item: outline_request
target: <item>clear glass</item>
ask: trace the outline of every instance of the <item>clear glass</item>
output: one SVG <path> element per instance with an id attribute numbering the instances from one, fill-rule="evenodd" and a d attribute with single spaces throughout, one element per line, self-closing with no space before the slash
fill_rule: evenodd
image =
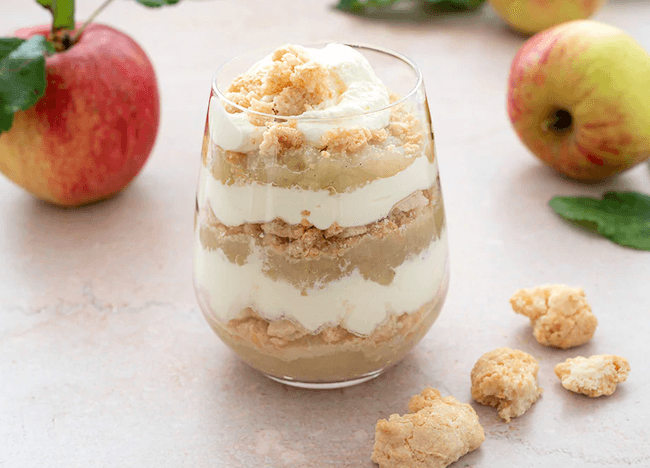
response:
<path id="1" fill-rule="evenodd" d="M 406 57 L 380 48 L 348 44 L 365 57 L 391 94 L 391 103 L 380 110 L 335 118 L 309 118 L 252 111 L 226 91 L 232 82 L 273 49 L 256 51 L 238 57 L 221 66 L 213 81 L 204 136 L 195 218 L 194 284 L 202 313 L 217 335 L 248 364 L 273 379 L 291 385 L 312 388 L 338 388 L 370 380 L 403 358 L 425 335 L 438 316 L 446 296 L 449 278 L 447 232 L 430 116 L 420 70 Z"/>

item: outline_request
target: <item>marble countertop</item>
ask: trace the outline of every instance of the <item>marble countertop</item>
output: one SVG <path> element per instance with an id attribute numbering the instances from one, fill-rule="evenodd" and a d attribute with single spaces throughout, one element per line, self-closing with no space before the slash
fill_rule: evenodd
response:
<path id="1" fill-rule="evenodd" d="M 70 211 L 38 202 L 5 179 L 0 182 L 0 467 L 369 467 L 376 420 L 405 411 L 408 398 L 429 385 L 474 406 L 486 431 L 486 442 L 453 467 L 650 467 L 650 318 L 649 311 L 650 253 L 623 248 L 566 224 L 546 206 L 554 195 L 599 195 L 608 190 L 650 191 L 650 166 L 646 163 L 608 182 L 587 186 L 563 179 L 534 159 L 516 138 L 505 112 L 505 87 L 510 61 L 524 39 L 508 31 L 487 5 L 481 12 L 432 17 L 416 22 L 363 19 L 332 10 L 333 1 L 212 0 L 184 2 L 173 8 L 149 11 L 129 1 L 114 2 L 100 18 L 132 35 L 150 55 L 158 74 L 162 97 L 162 122 L 156 146 L 140 177 L 124 192 L 108 202 Z M 270 44 L 324 40 L 371 42 L 409 55 L 423 70 L 430 103 L 449 224 L 452 284 L 441 317 L 419 346 L 398 366 L 371 382 L 342 390 L 312 391 L 282 386 L 247 368 L 217 339 L 200 315 L 191 282 L 192 220 L 200 150 L 211 78 L 218 65 L 235 54 Z M 583 287 L 600 323 L 593 341 L 579 348 L 563 351 L 538 346 L 526 319 L 511 312 L 508 299 L 518 288 L 558 282 Z M 493 410 L 471 402 L 469 372 L 480 354 L 502 345 L 523 349 L 539 359 L 543 397 L 523 416 L 505 425 Z M 554 365 L 568 357 L 603 353 L 627 357 L 632 369 L 629 379 L 611 396 L 592 400 L 563 390 L 553 372 Z M 650 3 L 640 0 L 611 0 L 595 18 L 623 28 L 650 51 Z M 2 9 L 0 35 L 26 25 L 48 22 L 48 14 L 33 2 L 23 1 Z M 78 2 L 78 18 L 85 18 L 101 1 Z"/>

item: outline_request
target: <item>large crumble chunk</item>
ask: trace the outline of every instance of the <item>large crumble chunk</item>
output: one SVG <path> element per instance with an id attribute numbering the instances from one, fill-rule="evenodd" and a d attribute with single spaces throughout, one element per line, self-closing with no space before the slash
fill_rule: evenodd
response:
<path id="1" fill-rule="evenodd" d="M 598 322 L 585 298 L 584 291 L 580 288 L 574 288 L 563 285 L 548 285 L 529 289 L 522 289 L 516 292 L 510 300 L 513 310 L 517 313 L 527 316 L 530 320 L 533 327 L 533 335 L 540 344 L 566 349 L 584 344 L 591 339 L 596 329 Z"/>
<path id="2" fill-rule="evenodd" d="M 531 405 L 537 401 L 543 390 L 539 387 L 537 377 L 539 369 L 538 362 L 530 355 L 522 351 L 506 347 L 502 347 L 486 353 L 477 361 L 471 372 L 471 395 L 479 403 L 497 408 L 499 416 L 508 423 L 512 418 L 521 416 Z"/>
<path id="3" fill-rule="evenodd" d="M 413 396 L 409 403 L 409 413 L 402 416 L 395 414 L 391 415 L 388 420 L 382 419 L 377 422 L 372 460 L 382 468 L 443 468 L 454 462 L 464 455 L 478 448 L 485 439 L 484 432 L 476 413 L 470 405 L 461 403 L 452 396 L 442 398 L 439 390 L 427 388 L 419 395 Z"/>
<path id="4" fill-rule="evenodd" d="M 264 113 L 286 116 L 299 115 L 345 91 L 345 86 L 337 73 L 310 59 L 304 48 L 293 45 L 286 45 L 279 48 L 272 54 L 270 63 L 253 69 L 233 80 L 226 95 L 229 100 L 245 108 Z M 235 107 L 226 109 L 230 112 L 240 112 Z"/>
<path id="5" fill-rule="evenodd" d="M 604 395 L 611 395 L 616 390 L 617 384 L 626 380 L 630 369 L 628 361 L 624 358 L 614 355 L 595 355 L 588 358 L 580 356 L 565 361 L 556 365 L 554 369 L 555 373 L 560 379 L 563 387 L 573 392 L 580 393 L 592 397 L 598 397 Z"/>

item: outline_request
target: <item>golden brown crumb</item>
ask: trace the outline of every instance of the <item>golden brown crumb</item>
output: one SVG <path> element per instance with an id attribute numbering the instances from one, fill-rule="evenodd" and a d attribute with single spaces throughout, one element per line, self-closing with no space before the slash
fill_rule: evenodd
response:
<path id="1" fill-rule="evenodd" d="M 376 131 L 372 131 L 366 128 L 351 128 L 339 127 L 328 131 L 321 136 L 320 145 L 328 155 L 324 157 L 330 157 L 333 153 L 340 157 L 356 153 L 362 150 L 370 144 L 374 144 L 383 143 L 388 137 L 388 133 L 383 129 Z"/>
<path id="2" fill-rule="evenodd" d="M 438 389 L 426 388 L 422 393 L 411 398 L 409 405 L 409 413 L 402 416 L 395 414 L 391 415 L 388 420 L 381 419 L 376 423 L 375 442 L 371 459 L 382 468 L 443 468 L 454 462 L 464 455 L 478 448 L 486 438 L 476 413 L 470 405 L 461 403 L 452 396 L 442 398 Z"/>
<path id="3" fill-rule="evenodd" d="M 526 316 L 530 319 L 534 336 L 540 344 L 564 349 L 584 344 L 591 339 L 596 329 L 598 322 L 585 298 L 584 290 L 578 288 L 574 288 L 563 285 L 550 285 L 527 289 L 522 289 L 516 292 L 510 300 L 512 307 L 515 312 Z"/>
<path id="4" fill-rule="evenodd" d="M 262 158 L 272 161 L 276 161 L 282 157 L 286 150 L 300 148 L 303 144 L 303 137 L 301 132 L 295 128 L 295 122 L 287 124 L 283 123 L 275 123 L 270 125 L 267 131 L 264 132 L 262 142 L 259 147 L 259 153 Z"/>
<path id="5" fill-rule="evenodd" d="M 543 391 L 538 385 L 537 377 L 539 366 L 536 360 L 530 355 L 522 351 L 504 347 L 486 353 L 477 361 L 471 372 L 471 392 L 473 399 L 482 404 L 497 408 L 499 416 L 508 423 L 511 418 L 521 416 L 537 400 Z"/>
<path id="6" fill-rule="evenodd" d="M 341 93 L 345 90 L 343 82 L 339 78 L 336 72 L 310 60 L 304 49 L 300 46 L 286 45 L 276 50 L 271 57 L 271 63 L 267 66 L 259 67 L 236 78 L 230 85 L 226 94 L 227 99 L 242 107 L 273 115 L 289 116 L 301 114 L 337 94 Z M 238 112 L 239 110 L 233 107 L 226 107 L 227 112 Z"/>
<path id="7" fill-rule="evenodd" d="M 561 381 L 563 387 L 573 392 L 580 393 L 592 397 L 598 397 L 604 395 L 611 395 L 616 390 L 617 384 L 626 380 L 630 369 L 628 361 L 624 358 L 614 355 L 595 355 L 588 358 L 580 356 L 565 361 L 556 365 L 554 369 L 555 373 Z"/>

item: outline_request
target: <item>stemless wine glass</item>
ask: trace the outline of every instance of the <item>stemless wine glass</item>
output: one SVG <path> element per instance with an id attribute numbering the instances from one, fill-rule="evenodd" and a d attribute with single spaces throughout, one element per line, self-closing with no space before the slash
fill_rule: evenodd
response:
<path id="1" fill-rule="evenodd" d="M 246 363 L 278 382 L 308 388 L 339 388 L 372 379 L 399 360 L 420 341 L 440 313 L 447 291 L 449 277 L 447 231 L 428 105 L 420 70 L 405 56 L 377 47 L 349 44 L 368 61 L 390 94 L 390 103 L 381 109 L 337 117 L 307 114 L 291 116 L 254 111 L 229 98 L 229 85 L 258 61 L 274 52 L 270 49 L 244 54 L 222 65 L 213 79 L 204 137 L 195 216 L 194 283 L 201 310 L 216 334 Z M 240 89 L 244 79 L 231 89 Z"/>

